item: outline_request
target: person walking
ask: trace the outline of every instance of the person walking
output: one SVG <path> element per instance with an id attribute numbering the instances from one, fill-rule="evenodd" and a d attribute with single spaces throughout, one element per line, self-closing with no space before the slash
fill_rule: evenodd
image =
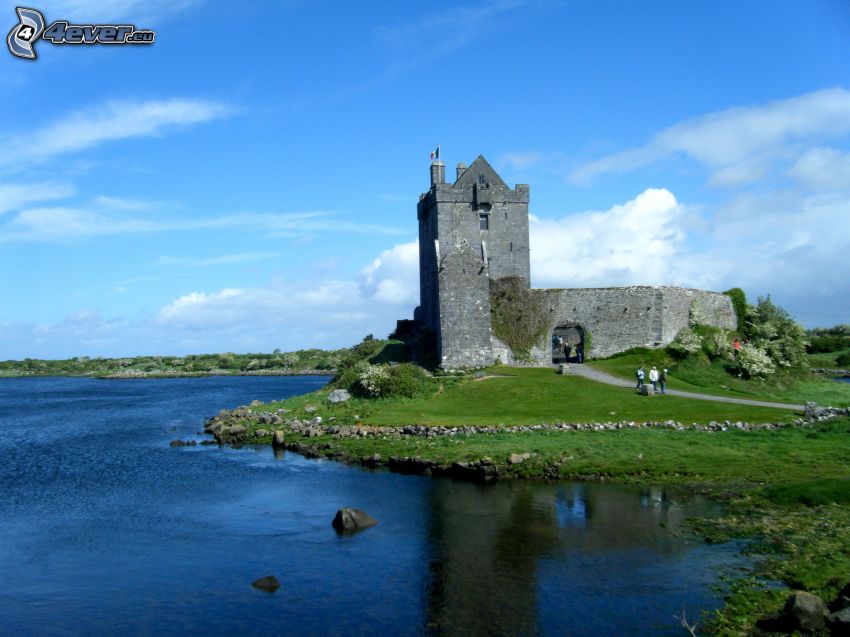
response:
<path id="1" fill-rule="evenodd" d="M 662 395 L 666 393 L 665 389 L 667 380 L 667 375 L 668 371 L 666 368 L 661 370 L 659 374 L 658 380 L 660 385 L 661 393 Z"/>
<path id="2" fill-rule="evenodd" d="M 657 368 L 654 366 L 650 369 L 649 378 L 653 388 L 653 393 L 657 393 L 657 385 L 659 378 L 659 373 Z"/>
<path id="3" fill-rule="evenodd" d="M 643 366 L 639 366 L 636 372 L 637 382 L 636 388 L 639 389 L 644 384 L 645 373 L 642 367 Z"/>
<path id="4" fill-rule="evenodd" d="M 568 341 L 565 341 L 564 346 L 564 355 L 567 363 L 569 363 L 572 349 L 572 347 Z"/>

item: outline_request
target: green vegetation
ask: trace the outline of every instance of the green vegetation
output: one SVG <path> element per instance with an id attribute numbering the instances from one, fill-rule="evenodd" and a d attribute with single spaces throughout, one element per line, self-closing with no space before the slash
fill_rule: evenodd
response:
<path id="1" fill-rule="evenodd" d="M 664 350 L 637 348 L 604 359 L 592 360 L 587 363 L 620 378 L 632 380 L 638 366 L 667 369 L 669 388 L 706 394 L 797 403 L 812 401 L 822 405 L 850 406 L 850 387 L 813 374 L 808 370 L 812 365 L 836 368 L 843 364 L 837 361 L 846 352 L 842 350 L 828 353 L 805 353 L 845 346 L 850 342 L 850 328 L 843 326 L 807 333 L 768 297 L 759 300 L 757 305 L 747 307 L 740 333 L 704 325 L 700 308 L 696 306 L 691 309 L 691 325 L 681 331 L 675 340 Z M 727 292 L 738 305 L 744 298 L 733 290 Z M 743 343 L 737 354 L 733 346 L 736 340 Z"/>
<path id="2" fill-rule="evenodd" d="M 149 356 L 118 358 L 99 358 L 79 357 L 63 360 L 49 360 L 27 359 L 20 361 L 0 361 L 0 376 L 74 376 L 127 377 L 192 376 L 242 374 L 293 374 L 332 370 L 338 365 L 342 355 L 348 350 L 329 350 L 309 349 L 286 353 L 260 354 L 256 353 L 242 354 L 227 353 L 219 354 L 193 355 L 182 357 L 160 356 Z"/>
<path id="3" fill-rule="evenodd" d="M 709 362 L 705 356 L 690 357 L 683 360 L 675 358 L 667 350 L 654 350 L 643 348 L 636 348 L 608 358 L 588 361 L 589 365 L 621 378 L 633 380 L 638 366 L 642 366 L 646 369 L 654 365 L 660 369 L 668 369 L 668 387 L 685 391 L 714 395 L 803 404 L 810 401 L 823 405 L 842 407 L 850 406 L 850 385 L 822 378 L 805 370 L 793 372 L 778 373 L 765 380 L 750 380 L 729 373 L 724 360 Z"/>
<path id="4" fill-rule="evenodd" d="M 737 287 L 727 290 L 724 294 L 730 297 L 738 321 L 737 328 L 739 331 L 744 329 L 744 319 L 745 319 L 748 306 L 745 292 L 740 288 Z"/>
<path id="5" fill-rule="evenodd" d="M 540 291 L 529 290 L 519 277 L 507 277 L 490 280 L 491 322 L 493 333 L 510 348 L 515 358 L 520 361 L 529 360 L 531 348 L 540 341 L 547 329 L 548 316 L 544 308 L 544 298 Z"/>
<path id="6" fill-rule="evenodd" d="M 808 340 L 807 351 L 809 364 L 814 367 L 820 367 L 830 369 L 850 367 L 850 325 L 844 324 L 828 328 L 818 328 L 811 330 L 807 333 Z"/>
<path id="7" fill-rule="evenodd" d="M 298 412 L 306 403 L 317 407 L 315 414 L 327 419 L 333 417 L 340 424 L 408 425 L 413 424 L 448 425 L 507 425 L 564 422 L 658 421 L 677 420 L 687 424 L 715 421 L 779 422 L 795 418 L 796 414 L 789 410 L 693 400 L 671 396 L 641 396 L 630 389 L 606 385 L 576 376 L 562 376 L 547 368 L 516 368 L 497 366 L 477 375 L 422 379 L 422 391 L 414 398 L 393 398 L 379 399 L 360 397 L 333 406 L 325 401 L 330 388 L 269 405 L 268 409 L 286 408 Z M 354 383 L 346 370 L 341 372 L 333 385 Z M 367 396 L 369 392 L 357 391 L 358 396 Z"/>

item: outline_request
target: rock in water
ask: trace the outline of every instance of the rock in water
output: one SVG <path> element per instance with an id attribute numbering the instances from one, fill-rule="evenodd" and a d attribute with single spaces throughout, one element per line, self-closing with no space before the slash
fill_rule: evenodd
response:
<path id="1" fill-rule="evenodd" d="M 336 389 L 329 393 L 327 400 L 331 403 L 338 403 L 346 401 L 351 398 L 351 394 L 345 389 Z"/>
<path id="2" fill-rule="evenodd" d="M 359 509 L 349 508 L 343 508 L 337 511 L 332 523 L 333 527 L 340 533 L 353 533 L 368 528 L 379 523 L 367 513 Z"/>
<path id="3" fill-rule="evenodd" d="M 285 435 L 284 431 L 280 430 L 276 430 L 273 434 L 272 444 L 275 449 L 284 447 L 285 443 Z"/>
<path id="4" fill-rule="evenodd" d="M 251 583 L 252 587 L 259 589 L 268 593 L 273 593 L 281 587 L 280 583 L 274 575 L 269 575 L 258 579 Z"/>
<path id="5" fill-rule="evenodd" d="M 823 629 L 828 612 L 825 604 L 821 598 L 808 592 L 796 591 L 787 599 L 784 610 L 792 630 L 815 631 Z"/>

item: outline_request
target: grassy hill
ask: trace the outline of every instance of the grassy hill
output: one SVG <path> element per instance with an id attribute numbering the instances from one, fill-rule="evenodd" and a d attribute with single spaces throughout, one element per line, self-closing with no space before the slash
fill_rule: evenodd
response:
<path id="1" fill-rule="evenodd" d="M 668 369 L 668 384 L 670 388 L 714 395 L 797 403 L 813 401 L 819 404 L 840 407 L 850 406 L 850 384 L 842 384 L 805 371 L 793 373 L 777 373 L 764 380 L 740 378 L 728 372 L 722 361 L 709 362 L 699 358 L 676 359 L 665 350 L 656 350 L 637 348 L 605 359 L 591 360 L 587 364 L 613 375 L 629 380 L 634 380 L 637 366 L 642 365 L 647 373 L 651 366 Z"/>

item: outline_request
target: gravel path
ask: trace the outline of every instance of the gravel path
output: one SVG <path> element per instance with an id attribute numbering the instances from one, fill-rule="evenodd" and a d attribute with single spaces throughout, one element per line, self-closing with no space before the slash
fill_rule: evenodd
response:
<path id="1" fill-rule="evenodd" d="M 796 410 L 801 411 L 805 409 L 804 405 L 762 401 L 701 394 L 666 388 L 666 395 L 670 395 L 695 399 L 738 404 Z M 606 384 L 634 389 L 637 381 L 629 381 L 619 378 L 587 365 L 573 363 L 567 371 L 568 374 L 575 375 Z"/>

